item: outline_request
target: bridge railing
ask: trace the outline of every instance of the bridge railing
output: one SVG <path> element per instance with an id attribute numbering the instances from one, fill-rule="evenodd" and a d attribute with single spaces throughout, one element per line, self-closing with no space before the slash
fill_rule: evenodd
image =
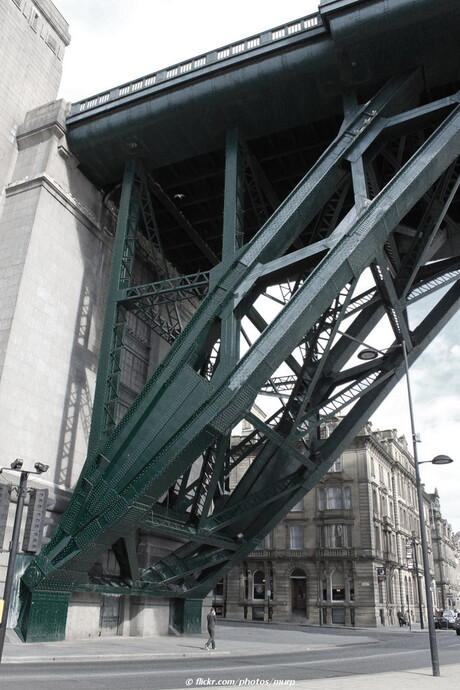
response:
<path id="1" fill-rule="evenodd" d="M 320 13 L 315 13 L 242 40 L 225 46 L 134 80 L 72 104 L 70 118 L 80 115 L 90 114 L 96 109 L 106 107 L 119 100 L 145 95 L 165 85 L 173 80 L 185 79 L 196 73 L 219 63 L 225 63 L 244 57 L 258 49 L 268 47 L 273 45 L 277 46 L 280 42 L 299 37 L 312 32 L 316 33 L 323 25 Z"/>

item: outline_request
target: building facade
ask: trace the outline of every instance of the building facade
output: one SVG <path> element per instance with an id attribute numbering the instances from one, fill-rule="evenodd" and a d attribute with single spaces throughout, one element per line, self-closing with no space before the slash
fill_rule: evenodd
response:
<path id="1" fill-rule="evenodd" d="M 397 612 L 402 611 L 414 621 L 420 620 L 420 599 L 422 615 L 426 621 L 423 566 L 419 536 L 419 521 L 414 462 L 404 437 L 399 436 L 396 430 L 376 431 L 368 424 L 310 493 L 305 496 L 247 559 L 231 572 L 214 592 L 214 602 L 220 613 L 228 618 L 283 621 L 295 620 L 316 624 L 333 624 L 377 627 L 397 624 Z M 452 604 L 454 599 L 443 598 L 441 593 L 446 587 L 446 574 L 441 577 L 440 572 L 446 573 L 449 562 L 449 584 L 458 581 L 458 570 L 454 562 L 450 527 L 439 517 L 431 497 L 424 493 L 424 510 L 430 561 L 430 581 L 436 581 L 433 605 Z M 436 528 L 444 535 L 441 539 L 435 538 Z M 435 529 L 432 520 L 433 514 L 437 520 Z"/>
<path id="2" fill-rule="evenodd" d="M 436 489 L 433 494 L 429 494 L 430 502 L 430 518 L 435 574 L 434 578 L 436 585 L 435 600 L 438 610 L 460 610 L 460 588 L 459 537 L 454 532 L 451 525 L 442 517 L 440 498 Z"/>

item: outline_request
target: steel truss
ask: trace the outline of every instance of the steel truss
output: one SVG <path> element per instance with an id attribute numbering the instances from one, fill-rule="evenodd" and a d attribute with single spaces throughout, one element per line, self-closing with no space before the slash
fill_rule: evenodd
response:
<path id="1" fill-rule="evenodd" d="M 460 107 L 458 94 L 414 108 L 414 94 L 423 92 L 419 72 L 394 77 L 364 106 L 348 103 L 341 132 L 287 198 L 277 206 L 276 196 L 236 130 L 227 136 L 222 261 L 207 275 L 171 278 L 162 259 L 161 234 L 155 225 L 150 182 L 139 163 L 128 163 L 123 186 L 88 458 L 71 500 L 53 536 L 23 575 L 20 629 L 26 639 L 62 638 L 69 593 L 78 589 L 201 600 L 230 569 L 257 547 L 258 543 L 321 478 L 405 372 L 401 343 L 405 341 L 411 364 L 457 310 L 460 302 L 458 218 L 453 211 L 460 179 Z M 116 418 L 117 394 L 122 363 L 124 314 L 133 309 L 172 344 L 169 352 L 121 421 Z M 141 569 L 133 543 L 136 528 L 178 538 L 182 543 L 168 556 Z M 133 284 L 139 232 L 146 238 L 156 275 L 148 285 Z M 120 565 L 120 576 L 105 580 L 91 575 L 92 565 L 106 549 L 113 549 Z M 410 325 L 408 307 L 443 287 L 444 293 L 414 328 Z M 190 295 L 202 298 L 209 285 L 209 292 L 185 328 L 180 322 L 177 301 Z M 265 222 L 253 239 L 245 237 L 244 206 L 248 197 Z M 355 357 L 360 342 L 374 339 L 377 325 L 379 358 L 365 363 Z M 232 432 L 245 419 L 252 429 L 232 446 Z M 264 420 L 253 410 L 263 394 L 271 401 Z M 329 434 L 323 433 L 328 420 L 340 420 Z M 45 619 L 39 617 L 52 600 Z M 239 468 L 239 481 L 231 480 Z"/>

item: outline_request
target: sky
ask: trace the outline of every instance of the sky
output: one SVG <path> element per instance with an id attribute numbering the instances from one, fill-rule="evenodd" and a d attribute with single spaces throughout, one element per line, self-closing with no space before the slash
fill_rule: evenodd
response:
<path id="1" fill-rule="evenodd" d="M 52 0 L 69 24 L 72 41 L 66 51 L 59 97 L 74 102 L 134 79 L 214 49 L 289 22 L 317 11 L 319 0 L 274 2 L 269 0 L 235 0 L 225 3 L 208 0 L 109 0 Z M 410 376 L 416 432 L 420 434 L 421 442 L 417 445 L 419 461 L 431 460 L 436 454 L 447 454 L 455 460 L 452 465 L 436 467 L 428 463 L 420 467 L 421 478 L 428 493 L 438 489 L 443 516 L 449 521 L 455 531 L 460 531 L 460 313 L 446 327 L 411 368 Z M 402 381 L 371 418 L 373 429 L 397 429 L 412 444 L 406 382 Z"/>

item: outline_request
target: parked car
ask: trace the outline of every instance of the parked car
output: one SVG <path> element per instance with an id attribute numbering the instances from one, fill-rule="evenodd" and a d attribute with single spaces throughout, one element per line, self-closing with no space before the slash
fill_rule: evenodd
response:
<path id="1" fill-rule="evenodd" d="M 460 635 L 460 613 L 456 613 L 456 616 L 453 623 L 453 628 L 456 632 L 457 635 Z"/>
<path id="2" fill-rule="evenodd" d="M 443 612 L 443 620 L 447 621 L 447 627 L 453 629 L 454 627 L 454 623 L 456 619 L 456 614 L 451 610 L 446 610 L 444 611 Z"/>
<path id="3" fill-rule="evenodd" d="M 435 615 L 435 628 L 442 629 L 454 628 L 454 623 L 456 620 L 456 615 L 453 611 L 449 610 L 445 610 L 442 612 L 437 612 Z"/>

